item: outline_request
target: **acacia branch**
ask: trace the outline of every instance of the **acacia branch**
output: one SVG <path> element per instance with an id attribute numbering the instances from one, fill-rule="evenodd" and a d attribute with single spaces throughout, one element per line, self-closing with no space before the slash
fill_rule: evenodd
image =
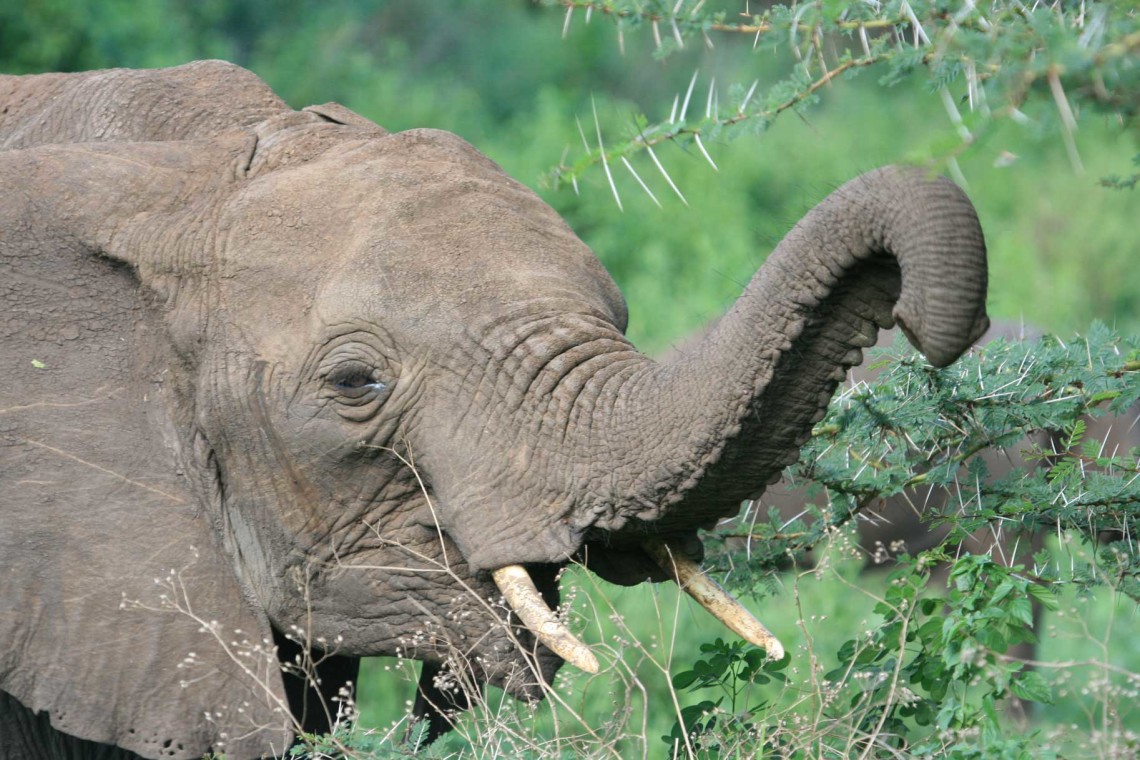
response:
<path id="1" fill-rule="evenodd" d="M 733 116 L 690 127 L 682 125 L 653 135 L 641 133 L 630 142 L 617 148 L 593 150 L 573 166 L 561 164 L 548 174 L 551 185 L 557 187 L 568 178 L 572 182 L 587 169 L 600 163 L 606 164 L 613 160 L 621 160 L 634 153 L 652 148 L 685 137 L 697 139 L 710 127 L 725 127 L 756 119 L 771 119 L 805 101 L 835 78 L 851 70 L 870 66 L 888 59 L 887 55 L 872 56 L 848 60 L 829 70 L 807 87 L 773 108 L 761 111 L 747 112 L 739 111 Z"/>

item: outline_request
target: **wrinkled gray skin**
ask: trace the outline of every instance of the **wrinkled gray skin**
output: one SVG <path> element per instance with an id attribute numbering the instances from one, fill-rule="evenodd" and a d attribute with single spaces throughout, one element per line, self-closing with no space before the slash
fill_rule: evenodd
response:
<path id="1" fill-rule="evenodd" d="M 793 228 L 708 339 L 681 360 L 656 364 L 625 340 L 626 304 L 599 262 L 548 206 L 464 142 L 441 131 L 417 130 L 391 135 L 335 103 L 295 113 L 252 74 L 222 62 L 204 62 L 167 70 L 0 78 L 0 579 L 0 713 L 6 736 L 18 722 L 27 754 L 83 738 L 151 757 L 191 758 L 218 747 L 236 760 L 283 749 L 292 739 L 280 671 L 247 649 L 297 625 L 345 658 L 401 652 L 435 664 L 459 650 L 479 679 L 537 698 L 561 662 L 503 612 L 487 571 L 525 562 L 550 602 L 557 600 L 555 570 L 573 560 L 620 584 L 660 578 L 638 545 L 650 533 L 699 549 L 695 531 L 733 513 L 792 461 L 840 380 L 881 327 L 897 321 L 935 365 L 949 364 L 984 331 L 986 270 L 983 238 L 971 204 L 953 184 L 910 170 L 883 168 L 844 185 Z"/>

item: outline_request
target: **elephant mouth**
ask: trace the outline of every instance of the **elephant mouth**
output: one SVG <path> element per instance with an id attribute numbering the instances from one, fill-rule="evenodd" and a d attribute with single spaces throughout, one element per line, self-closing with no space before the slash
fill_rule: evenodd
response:
<path id="1" fill-rule="evenodd" d="M 613 551 L 595 552 L 594 562 L 589 561 L 589 545 L 584 548 L 585 564 L 605 577 L 616 567 L 643 564 L 640 553 L 651 560 L 655 570 L 676 583 L 701 606 L 736 634 L 755 645 L 764 648 L 770 658 L 778 660 L 784 658 L 784 648 L 777 638 L 758 620 L 715 581 L 702 571 L 699 565 L 689 557 L 677 541 L 652 537 L 642 539 L 637 551 L 622 556 Z M 541 646 L 562 660 L 588 673 L 597 674 L 600 668 L 598 660 L 591 648 L 573 633 L 546 600 L 557 597 L 556 583 L 551 576 L 541 591 L 528 568 L 515 564 L 501 567 L 491 573 L 492 579 L 515 616 Z"/>
<path id="2" fill-rule="evenodd" d="M 591 646 L 581 639 L 559 613 L 560 577 L 568 565 L 579 564 L 607 581 L 631 586 L 649 580 L 674 582 L 729 629 L 752 644 L 764 648 L 769 658 L 782 660 L 785 648 L 770 631 L 705 573 L 689 555 L 694 548 L 691 542 L 678 539 L 644 538 L 626 545 L 616 545 L 599 538 L 586 542 L 571 562 L 508 564 L 489 573 L 509 616 L 510 644 L 501 640 L 475 659 L 459 665 L 436 653 L 420 652 L 446 669 L 473 669 L 474 681 L 496 685 L 518 700 L 533 702 L 544 698 L 558 670 L 566 663 L 590 674 L 599 673 L 603 666 Z M 498 647 L 509 647 L 513 655 Z"/>
<path id="3" fill-rule="evenodd" d="M 593 675 L 603 668 L 594 649 L 572 630 L 560 605 L 560 578 L 567 566 L 578 565 L 610 583 L 629 586 L 648 581 L 673 581 L 709 613 L 746 641 L 764 649 L 770 659 L 781 660 L 786 653 L 780 641 L 756 618 L 703 571 L 696 560 L 704 551 L 694 530 L 682 530 L 664 536 L 638 531 L 616 532 L 596 527 L 583 532 L 577 549 L 560 559 L 511 558 L 521 553 L 507 548 L 499 562 L 479 567 L 463 552 L 448 529 L 425 524 L 421 526 L 423 545 L 450 547 L 441 554 L 444 566 L 448 554 L 461 556 L 462 566 L 449 566 L 448 575 L 462 579 L 465 592 L 454 598 L 464 607 L 448 610 L 436 631 L 454 630 L 459 638 L 445 636 L 411 654 L 444 670 L 468 672 L 472 678 L 468 685 L 484 683 L 496 686 L 522 701 L 542 700 L 564 662 Z M 471 640 L 461 621 L 479 606 L 492 613 L 499 623 Z"/>

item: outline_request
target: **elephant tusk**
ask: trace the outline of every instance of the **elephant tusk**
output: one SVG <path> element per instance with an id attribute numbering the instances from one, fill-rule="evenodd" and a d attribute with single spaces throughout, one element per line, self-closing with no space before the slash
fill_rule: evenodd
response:
<path id="1" fill-rule="evenodd" d="M 724 625 L 750 643 L 765 649 L 769 658 L 779 660 L 784 657 L 785 649 L 778 639 L 731 595 L 714 580 L 704 573 L 696 563 L 684 556 L 682 552 L 674 549 L 664 540 L 654 538 L 645 540 L 642 545 L 651 558 L 668 574 L 673 577 L 681 588 Z"/>
<path id="2" fill-rule="evenodd" d="M 521 565 L 508 565 L 492 572 L 492 576 L 495 583 L 512 609 L 526 627 L 534 633 L 538 641 L 572 665 L 591 674 L 599 672 L 599 664 L 595 656 L 586 645 L 567 629 L 543 600 L 528 572 Z"/>

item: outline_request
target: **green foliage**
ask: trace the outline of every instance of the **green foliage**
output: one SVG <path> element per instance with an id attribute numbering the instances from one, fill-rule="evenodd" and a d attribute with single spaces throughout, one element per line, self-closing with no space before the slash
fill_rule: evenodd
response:
<path id="1" fill-rule="evenodd" d="M 725 542 L 749 539 L 752 562 L 743 566 L 727 544 L 714 558 L 739 591 L 766 590 L 763 566 L 820 543 L 880 497 L 929 483 L 958 493 L 943 513 L 929 516 L 953 527 L 942 546 L 951 547 L 975 534 L 1000 530 L 1012 535 L 1046 531 L 1082 536 L 1090 546 L 1106 534 L 1118 537 L 1064 570 L 1044 553 L 1029 567 L 1000 562 L 988 555 L 950 556 L 946 547 L 901 560 L 874 611 L 883 621 L 839 648 L 835 667 L 823 677 L 835 696 L 827 702 L 821 719 L 854 725 L 856 734 L 877 745 L 917 755 L 1038 757 L 1048 746 L 1039 733 L 1005 736 L 1000 705 L 1010 698 L 1049 704 L 1054 692 L 1044 675 L 1005 655 L 1010 646 L 1036 640 L 1032 601 L 1057 610 L 1057 593 L 1068 586 L 1090 595 L 1104 589 L 1139 601 L 1140 548 L 1134 538 L 1140 525 L 1140 451 L 1108 451 L 1103 441 L 1089 438 L 1090 419 L 1125 412 L 1140 398 L 1140 345 L 1095 324 L 1086 337 L 1063 341 L 1048 337 L 1038 342 L 995 342 L 945 370 L 935 370 L 900 344 L 884 352 L 879 379 L 840 394 L 788 476 L 822 487 L 825 506 L 792 525 L 745 516 L 719 533 Z M 1019 448 L 1043 466 L 1023 468 L 994 481 L 974 455 L 988 448 Z M 952 561 L 947 591 L 928 584 L 932 566 Z M 834 734 L 820 732 L 809 754 L 839 750 Z M 1025 437 L 1040 429 L 1064 431 L 1047 449 Z M 761 734 L 771 738 L 781 733 L 769 714 Z M 708 707 L 694 731 L 708 731 Z M 682 684 L 696 680 L 690 671 Z"/>
<path id="2" fill-rule="evenodd" d="M 1140 181 L 1140 173 L 1135 173 L 1130 176 L 1126 177 L 1111 175 L 1102 180 L 1103 185 L 1110 188 L 1123 190 L 1125 189 L 1130 190 L 1134 189 L 1138 181 Z M 1131 159 L 1134 166 L 1140 166 L 1140 154 L 1138 154 Z"/>
<path id="3" fill-rule="evenodd" d="M 687 746 L 699 757 L 712 758 L 751 755 L 763 751 L 767 743 L 764 731 L 759 729 L 754 716 L 762 715 L 769 705 L 767 699 L 749 700 L 753 687 L 775 682 L 786 683 L 788 677 L 783 673 L 790 661 L 789 655 L 778 661 L 769 660 L 763 650 L 739 641 L 727 642 L 719 638 L 700 645 L 700 652 L 707 657 L 695 659 L 691 670 L 680 671 L 671 679 L 674 689 L 693 691 L 712 690 L 721 694 L 714 700 L 706 699 L 682 709 L 669 734 L 660 738 L 672 749 Z"/>
<path id="4" fill-rule="evenodd" d="M 1099 323 L 1084 336 L 1066 342 L 1049 336 L 1038 341 L 994 341 L 943 370 L 933 369 L 901 341 L 880 355 L 890 358 L 873 364 L 883 371 L 874 382 L 855 386 L 838 395 L 788 475 L 792 482 L 811 482 L 826 487 L 828 507 L 811 525 L 782 526 L 778 521 L 752 524 L 746 537 L 759 543 L 753 555 L 768 564 L 812 546 L 878 499 L 929 484 L 959 493 L 951 513 L 931 516 L 953 525 L 949 539 L 956 542 L 995 523 L 1008 532 L 1029 534 L 1044 527 L 1075 531 L 1091 540 L 1105 533 L 1134 537 L 1140 527 L 1140 477 L 1135 451 L 1104 451 L 1104 441 L 1084 438 L 1088 416 L 1122 415 L 1140 399 L 1140 341 L 1120 337 Z M 1046 466 L 1016 470 L 1002 479 L 990 480 L 976 455 L 983 450 L 1010 448 Z M 1140 571 L 1134 546 L 1113 562 L 1119 588 L 1131 594 Z M 1044 447 L 1027 436 L 1042 429 L 1064 431 L 1060 445 Z M 725 536 L 741 538 L 739 531 L 729 527 Z"/>
<path id="5" fill-rule="evenodd" d="M 763 129 L 782 113 L 815 103 L 823 87 L 862 68 L 875 67 L 880 85 L 890 88 L 916 75 L 922 77 L 929 92 L 939 94 L 958 138 L 952 145 L 932 143 L 926 152 L 935 165 L 957 171 L 955 160 L 1002 120 L 1009 119 L 1060 133 L 1075 169 L 1082 163 L 1073 138 L 1082 108 L 1132 122 L 1140 105 L 1140 68 L 1136 64 L 1140 43 L 1140 13 L 1132 2 L 1024 3 L 1015 1 L 982 4 L 929 0 L 897 0 L 879 3 L 807 2 L 768 6 L 761 13 L 732 17 L 701 2 L 646 2 L 642 0 L 545 0 L 567 9 L 567 24 L 576 9 L 603 14 L 619 27 L 650 26 L 660 59 L 698 43 L 731 45 L 744 40 L 755 49 L 763 37 L 788 60 L 780 79 L 752 98 L 757 87 L 734 86 L 723 107 L 714 81 L 709 83 L 704 109 L 689 109 L 692 84 L 679 111 L 675 104 L 667 121 L 646 122 L 622 141 L 599 142 L 573 163 L 559 165 L 547 175 L 551 184 L 577 183 L 585 171 L 600 164 L 606 166 L 670 142 L 706 153 L 702 140 L 741 133 L 743 124 Z M 652 163 L 669 179 L 655 155 Z M 765 67 L 754 66 L 763 77 Z"/>

